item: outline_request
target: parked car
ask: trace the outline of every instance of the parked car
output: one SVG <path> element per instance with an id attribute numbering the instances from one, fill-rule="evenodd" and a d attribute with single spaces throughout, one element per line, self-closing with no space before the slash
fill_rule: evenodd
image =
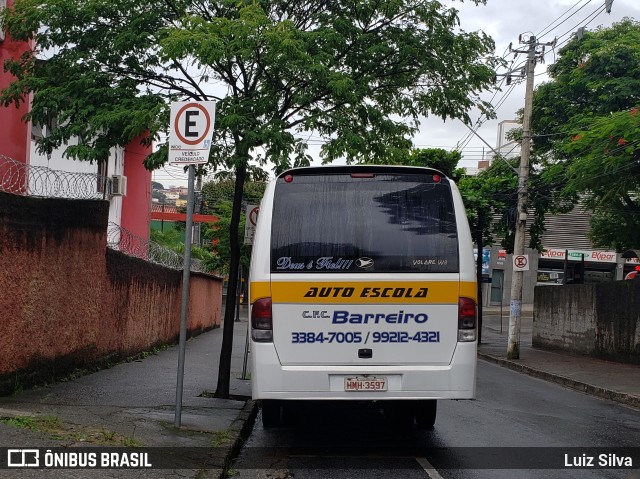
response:
<path id="1" fill-rule="evenodd" d="M 624 279 L 627 280 L 635 279 L 639 274 L 640 272 L 640 265 L 638 266 L 636 266 L 635 269 L 627 274 Z"/>

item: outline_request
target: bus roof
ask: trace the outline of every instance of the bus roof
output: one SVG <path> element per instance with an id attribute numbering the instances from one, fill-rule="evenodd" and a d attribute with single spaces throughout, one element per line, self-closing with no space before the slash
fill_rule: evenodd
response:
<path id="1" fill-rule="evenodd" d="M 377 173 L 398 174 L 436 174 L 440 175 L 444 178 L 448 178 L 441 171 L 432 168 L 400 165 L 327 165 L 323 166 L 315 166 L 294 168 L 284 171 L 275 178 L 281 178 L 287 175 L 303 174 L 304 175 L 328 175 L 339 174 L 368 173 L 373 172 Z"/>

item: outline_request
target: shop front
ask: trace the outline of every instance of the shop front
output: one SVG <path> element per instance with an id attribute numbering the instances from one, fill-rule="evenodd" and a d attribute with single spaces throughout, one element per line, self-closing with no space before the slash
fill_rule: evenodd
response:
<path id="1" fill-rule="evenodd" d="M 577 284 L 596 283 L 613 281 L 617 279 L 616 271 L 618 264 L 618 254 L 614 251 L 600 251 L 576 249 L 570 249 L 548 248 L 539 254 L 538 265 L 538 275 L 537 284 L 547 284 L 551 285 L 562 284 Z"/>

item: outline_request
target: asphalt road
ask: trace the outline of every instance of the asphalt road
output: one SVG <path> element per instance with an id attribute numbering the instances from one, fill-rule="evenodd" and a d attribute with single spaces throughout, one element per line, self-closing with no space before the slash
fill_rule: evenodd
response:
<path id="1" fill-rule="evenodd" d="M 426 431 L 399 429 L 375 407 L 356 403 L 345 406 L 311 404 L 301 410 L 294 426 L 266 430 L 262 427 L 260 414 L 250 437 L 233 467 L 236 478 L 302 479 L 329 478 L 385 478 L 389 477 L 445 479 L 466 478 L 606 478 L 640 479 L 640 412 L 480 361 L 478 369 L 478 392 L 476 401 L 439 401 L 436 427 Z M 618 457 L 625 457 L 635 453 L 633 469 L 597 469 L 565 467 L 564 461 L 581 463 L 583 456 L 595 456 L 594 464 L 599 463 L 599 454 L 614 454 Z M 631 451 L 617 448 L 636 448 Z"/>

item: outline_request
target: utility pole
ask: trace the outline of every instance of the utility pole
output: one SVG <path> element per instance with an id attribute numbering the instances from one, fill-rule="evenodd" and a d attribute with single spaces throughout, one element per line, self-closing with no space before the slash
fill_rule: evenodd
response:
<path id="1" fill-rule="evenodd" d="M 534 74 L 537 57 L 543 58 L 545 45 L 555 45 L 555 41 L 547 44 L 539 44 L 533 35 L 525 40 L 521 34 L 519 43 L 528 44 L 527 50 L 513 50 L 517 53 L 527 53 L 527 62 L 524 71 L 526 78 L 525 103 L 523 117 L 523 126 L 520 167 L 519 168 L 516 227 L 514 242 L 513 258 L 524 255 L 527 213 L 528 181 L 530 165 L 531 131 L 531 121 L 533 101 Z M 525 273 L 521 270 L 513 270 L 511 288 L 507 359 L 519 359 L 522 303 L 523 277 Z M 542 51 L 538 51 L 538 46 L 542 46 Z"/>

